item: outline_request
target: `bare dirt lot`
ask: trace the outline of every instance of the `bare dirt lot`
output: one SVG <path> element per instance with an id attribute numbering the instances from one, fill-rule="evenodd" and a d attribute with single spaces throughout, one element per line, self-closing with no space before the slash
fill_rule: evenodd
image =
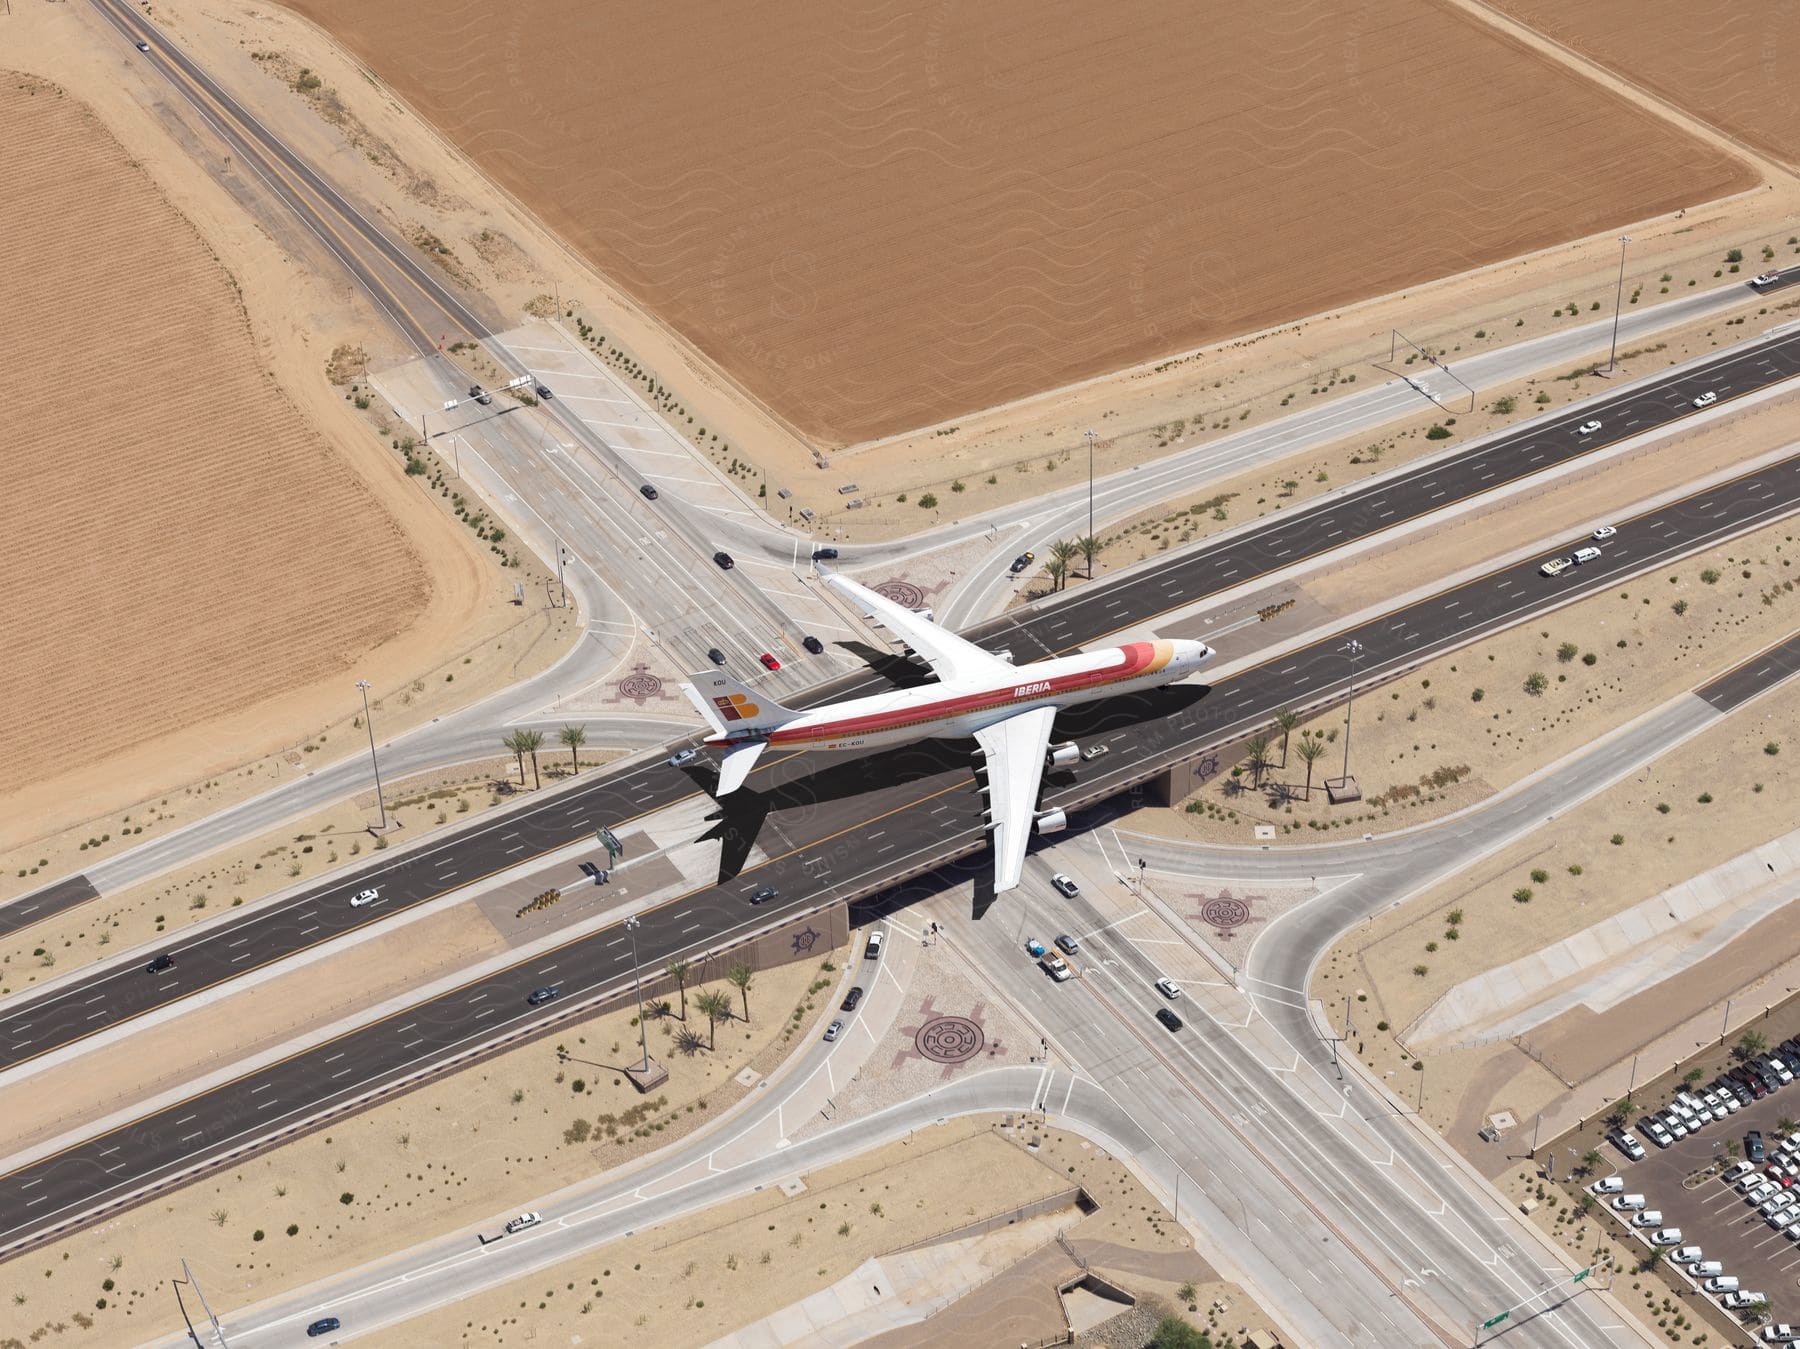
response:
<path id="1" fill-rule="evenodd" d="M 1750 186 L 1753 172 L 1445 3 L 1228 6 L 1197 24 L 1186 6 L 1154 0 L 1058 15 L 1024 4 L 880 13 L 739 5 L 695 27 L 684 14 L 526 3 L 503 30 L 472 4 L 363 6 L 344 0 L 303 0 L 294 7 L 340 37 L 479 164 L 606 272 L 805 434 L 828 444 L 863 441 L 1548 245 Z M 632 97 L 621 99 L 613 78 L 628 71 Z"/>
<path id="2" fill-rule="evenodd" d="M 421 556 L 390 514 L 263 372 L 232 277 L 84 105 L 53 86 L 16 74 L 0 79 L 0 152 L 11 166 L 13 187 L 0 202 L 0 381 L 29 396 L 14 400 L 0 486 L 15 522 L 0 543 L 0 605 L 11 615 L 12 656 L 0 670 L 0 699 L 10 711 L 0 742 L 0 789 L 19 786 L 63 760 L 109 752 L 334 670 L 403 629 L 422 609 L 432 588 Z"/>
<path id="3" fill-rule="evenodd" d="M 1546 0 L 1493 0 L 1494 6 L 1715 127 L 1791 164 L 1800 163 L 1800 80 L 1796 80 L 1796 62 L 1800 62 L 1800 33 L 1778 11 L 1721 0 L 1591 0 L 1576 6 Z"/>

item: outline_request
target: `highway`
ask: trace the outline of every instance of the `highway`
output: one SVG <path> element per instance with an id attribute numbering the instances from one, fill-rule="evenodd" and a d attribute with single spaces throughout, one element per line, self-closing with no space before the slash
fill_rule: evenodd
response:
<path id="1" fill-rule="evenodd" d="M 571 1016 L 586 993 L 621 987 L 630 975 L 624 936 L 609 928 L 232 1081 L 0 1177 L 0 1250 L 13 1249 L 206 1160 L 230 1154 L 252 1141 L 528 1023 L 549 1026 L 557 1019 L 527 1010 L 523 996 L 554 972 L 566 991 L 559 1014 Z M 1411 666 L 1442 650 L 1800 508 L 1800 455 L 1623 522 L 1603 559 L 1552 583 L 1537 575 L 1538 557 L 1507 566 L 1241 673 L 1209 692 L 1180 688 L 1067 713 L 1063 729 L 1074 739 L 1108 735 L 1116 751 L 1099 765 L 1046 779 L 1046 803 L 1064 808 L 1104 798 L 1163 765 L 1230 742 L 1280 708 L 1328 701 L 1347 681 L 1341 646 L 1353 637 L 1365 646 L 1364 680 Z M 762 866 L 695 889 L 644 914 L 637 941 L 644 963 L 654 968 L 678 953 L 710 949 L 790 912 L 876 890 L 985 847 L 979 800 L 962 754 L 952 745 L 924 744 L 864 760 L 793 756 L 772 761 L 721 822 L 728 853 L 760 834 L 771 855 Z M 276 958 L 306 925 L 356 921 L 372 911 L 344 909 L 345 879 L 315 898 L 312 918 L 249 916 L 268 945 L 237 961 L 230 924 L 209 932 L 203 949 L 176 947 L 178 988 L 149 975 L 94 974 L 121 995 L 124 1016 L 233 976 L 232 966 Z M 629 817 L 693 795 L 693 784 L 658 765 L 542 801 L 531 814 L 545 839 L 578 837 L 595 820 L 627 833 Z M 10 1066 L 118 1020 L 84 1001 L 85 980 L 49 999 L 17 999 L 0 1025 Z M 525 857 L 509 857 L 492 820 L 474 832 L 480 845 L 447 840 L 419 863 L 397 866 L 383 881 L 386 903 L 419 902 L 413 886 L 435 893 Z M 783 898 L 759 911 L 743 902 L 749 891 L 764 883 L 778 885 Z M 1056 621 L 1063 609 L 1049 609 L 1029 622 Z"/>

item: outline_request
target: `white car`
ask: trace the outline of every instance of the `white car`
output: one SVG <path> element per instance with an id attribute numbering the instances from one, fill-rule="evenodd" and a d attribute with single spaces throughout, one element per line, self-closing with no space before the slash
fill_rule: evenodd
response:
<path id="1" fill-rule="evenodd" d="M 1079 887 L 1073 879 L 1062 873 L 1055 873 L 1050 880 L 1055 889 L 1065 897 L 1073 898 L 1079 894 Z"/>
<path id="2" fill-rule="evenodd" d="M 1572 557 L 1561 557 L 1546 562 L 1540 568 L 1540 574 L 1549 577 L 1556 577 L 1574 565 Z"/>
<path id="3" fill-rule="evenodd" d="M 1722 1173 L 1721 1179 L 1728 1183 L 1735 1182 L 1754 1171 L 1754 1164 L 1746 1160 L 1738 1160 Z"/>
<path id="4" fill-rule="evenodd" d="M 1760 1333 L 1761 1339 L 1767 1343 L 1784 1344 L 1793 1342 L 1800 1338 L 1800 1330 L 1786 1323 L 1778 1323 L 1763 1327 Z"/>
<path id="5" fill-rule="evenodd" d="M 1633 1215 L 1631 1222 L 1632 1226 L 1640 1228 L 1660 1226 L 1662 1222 L 1662 1214 L 1660 1210 L 1644 1210 Z"/>
<path id="6" fill-rule="evenodd" d="M 1729 1309 L 1742 1309 L 1767 1303 L 1767 1296 L 1761 1292 L 1747 1291 L 1727 1292 L 1720 1301 Z"/>
<path id="7" fill-rule="evenodd" d="M 1602 425 L 1601 421 L 1596 419 L 1584 422 L 1577 429 L 1577 433 L 1584 436 L 1595 432 L 1601 429 Z"/>
<path id="8" fill-rule="evenodd" d="M 1774 1070 L 1782 1085 L 1792 1082 L 1794 1075 L 1789 1066 L 1781 1059 L 1772 1055 L 1766 1057 L 1764 1061 Z"/>
<path id="9" fill-rule="evenodd" d="M 1110 754 L 1110 745 L 1103 743 L 1092 745 L 1081 753 L 1082 761 L 1092 761 Z"/>
<path id="10" fill-rule="evenodd" d="M 1683 1239 L 1683 1235 L 1681 1229 L 1677 1227 L 1667 1227 L 1654 1232 L 1650 1238 L 1652 1245 L 1662 1247 L 1680 1245 Z"/>
<path id="11" fill-rule="evenodd" d="M 1157 979 L 1154 986 L 1165 997 L 1172 1000 L 1182 997 L 1182 991 L 1179 985 L 1165 976 Z"/>
<path id="12" fill-rule="evenodd" d="M 1672 1145 L 1673 1138 L 1660 1123 L 1653 1119 L 1647 1119 L 1641 1123 L 1644 1130 L 1658 1147 L 1666 1148 Z"/>
<path id="13" fill-rule="evenodd" d="M 1623 1192 L 1624 1182 L 1622 1177 L 1616 1175 L 1603 1178 L 1595 1182 L 1590 1188 L 1596 1194 L 1615 1194 Z"/>
<path id="14" fill-rule="evenodd" d="M 1775 284 L 1780 280 L 1779 272 L 1763 272 L 1752 278 L 1749 284 L 1759 288 Z"/>
<path id="15" fill-rule="evenodd" d="M 1782 1188 L 1778 1185 L 1765 1181 L 1759 1180 L 1757 1184 L 1746 1193 L 1746 1201 L 1754 1205 L 1760 1205 Z"/>
<path id="16" fill-rule="evenodd" d="M 1683 1265 L 1690 1265 L 1699 1262 L 1703 1257 L 1702 1247 L 1695 1245 L 1681 1246 L 1670 1254 L 1668 1258 L 1673 1263 Z"/>
<path id="17" fill-rule="evenodd" d="M 1692 400 L 1692 406 L 1696 408 L 1704 408 L 1711 405 L 1717 401 L 1717 396 L 1716 392 L 1708 390 Z"/>
<path id="18" fill-rule="evenodd" d="M 1070 967 L 1056 951 L 1048 951 L 1040 959 L 1040 963 L 1047 972 L 1058 982 L 1065 981 L 1072 977 L 1072 971 Z"/>
<path id="19" fill-rule="evenodd" d="M 1674 1138 L 1678 1140 L 1685 1138 L 1691 1130 L 1688 1123 L 1672 1112 L 1664 1116 L 1664 1124 Z"/>
<path id="20" fill-rule="evenodd" d="M 1619 1130 L 1609 1136 L 1615 1146 L 1632 1160 L 1643 1160 L 1646 1154 L 1641 1142 L 1629 1131 Z"/>
<path id="21" fill-rule="evenodd" d="M 512 1234 L 537 1225 L 542 1222 L 541 1214 L 535 1211 L 523 1213 L 507 1222 L 505 1226 L 505 1233 Z"/>
<path id="22" fill-rule="evenodd" d="M 1619 1212 L 1629 1212 L 1642 1211 L 1648 1204 L 1643 1194 L 1635 1194 L 1622 1194 L 1614 1198 L 1610 1204 L 1612 1209 Z"/>
<path id="23" fill-rule="evenodd" d="M 1603 525 L 1596 528 L 1592 534 L 1592 538 L 1598 541 L 1614 537 L 1617 533 L 1616 527 L 1609 525 Z"/>
<path id="24" fill-rule="evenodd" d="M 350 899 L 350 907 L 357 908 L 373 905 L 379 898 L 378 890 L 374 888 L 365 888 Z"/>

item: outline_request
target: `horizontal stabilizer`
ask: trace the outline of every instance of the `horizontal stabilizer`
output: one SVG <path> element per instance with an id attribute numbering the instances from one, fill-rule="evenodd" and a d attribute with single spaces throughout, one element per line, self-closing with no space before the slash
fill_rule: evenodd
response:
<path id="1" fill-rule="evenodd" d="M 722 797 L 738 789 L 744 782 L 767 746 L 767 741 L 755 741 L 730 749 L 724 756 L 720 766 L 719 781 L 714 796 Z"/>

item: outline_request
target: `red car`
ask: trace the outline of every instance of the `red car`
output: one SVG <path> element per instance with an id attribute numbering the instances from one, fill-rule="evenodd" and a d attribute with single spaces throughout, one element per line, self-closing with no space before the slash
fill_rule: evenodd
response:
<path id="1" fill-rule="evenodd" d="M 759 659 L 762 665 L 767 669 L 771 671 L 778 671 L 781 667 L 780 662 L 769 652 L 760 653 Z"/>

